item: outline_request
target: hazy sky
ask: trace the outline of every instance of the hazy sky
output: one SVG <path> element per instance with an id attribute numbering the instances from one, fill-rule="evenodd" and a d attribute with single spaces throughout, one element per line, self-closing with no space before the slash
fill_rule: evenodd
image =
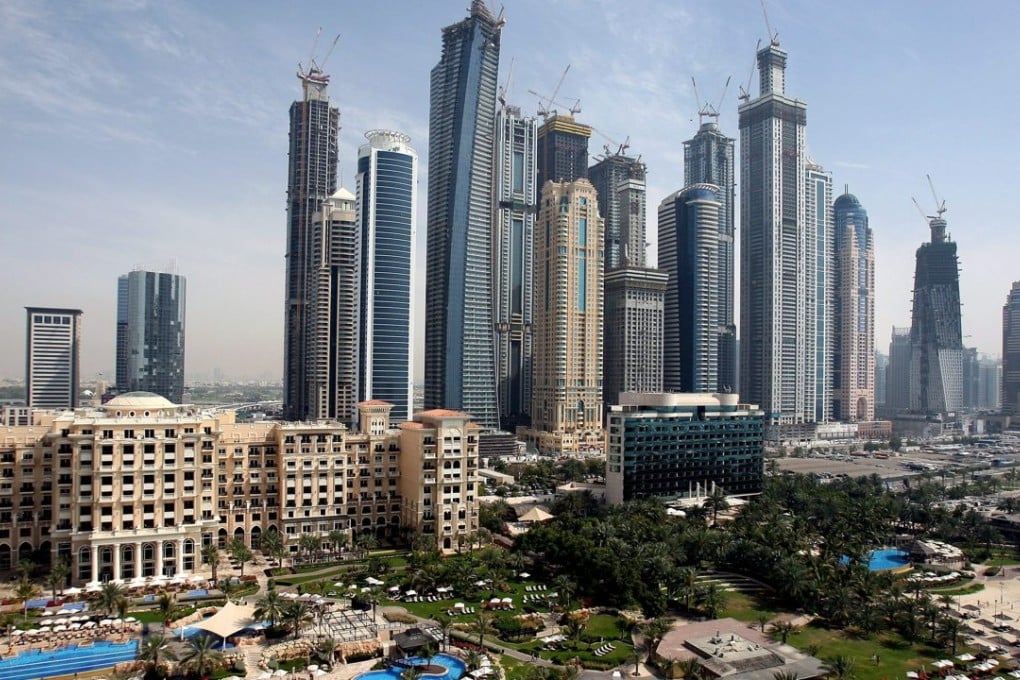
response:
<path id="1" fill-rule="evenodd" d="M 176 270 L 188 278 L 187 377 L 209 376 L 216 367 L 229 377 L 279 377 L 282 373 L 283 303 L 288 106 L 299 94 L 296 63 L 307 60 L 316 29 L 321 26 L 320 58 L 337 32 L 343 35 L 327 66 L 332 100 L 341 110 L 341 170 L 343 183 L 352 189 L 357 147 L 368 129 L 389 128 L 408 133 L 420 155 L 419 257 L 424 257 L 429 72 L 440 57 L 440 29 L 463 18 L 470 0 L 332 0 L 328 2 L 189 2 L 126 0 L 80 2 L 0 1 L 0 377 L 23 377 L 26 304 L 83 308 L 83 382 L 114 367 L 116 277 L 136 267 Z M 930 172 L 948 208 L 949 231 L 959 246 L 966 343 L 988 353 L 1001 353 L 1001 306 L 1020 269 L 1014 195 L 1020 146 L 1017 135 L 1020 2 L 768 0 L 770 20 L 788 54 L 787 92 L 808 102 L 808 153 L 832 173 L 837 196 L 846 183 L 869 211 L 877 252 L 877 347 L 887 349 L 891 325 L 909 325 L 914 250 L 930 235 L 910 196 L 931 212 L 934 204 L 924 175 Z M 697 118 L 690 77 L 695 75 L 702 98 L 717 101 L 727 76 L 734 76 L 722 106 L 721 129 L 736 137 L 737 85 L 747 83 L 757 39 L 767 37 L 758 0 L 691 1 L 687 0 L 506 0 L 500 81 L 515 58 L 509 98 L 528 112 L 537 108 L 529 89 L 550 93 L 567 63 L 572 65 L 558 98 L 582 103 L 578 118 L 642 155 L 648 166 L 649 240 L 655 242 L 655 210 L 662 198 L 683 185 L 682 142 L 696 132 Z M 593 155 L 608 141 L 596 134 L 590 143 Z"/>

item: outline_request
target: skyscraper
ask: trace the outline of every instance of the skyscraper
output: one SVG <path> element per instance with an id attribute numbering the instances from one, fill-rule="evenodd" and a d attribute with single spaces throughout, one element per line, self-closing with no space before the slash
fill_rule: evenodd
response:
<path id="1" fill-rule="evenodd" d="M 658 212 L 659 269 L 668 275 L 664 312 L 664 390 L 671 392 L 723 392 L 731 387 L 720 383 L 719 366 L 719 344 L 725 330 L 719 319 L 719 296 L 726 283 L 720 280 L 719 259 L 719 227 L 720 203 L 717 199 L 718 187 L 706 183 L 688 187 L 669 196 L 660 203 Z"/>
<path id="2" fill-rule="evenodd" d="M 875 396 L 874 400 L 876 415 L 884 412 L 887 396 L 887 374 L 889 363 L 889 355 L 876 350 L 875 355 L 875 370 L 874 374 Z"/>
<path id="3" fill-rule="evenodd" d="M 631 267 L 614 269 L 605 274 L 604 325 L 604 403 L 617 404 L 620 392 L 662 392 L 664 343 L 664 303 L 668 280 L 667 272 L 653 269 Z"/>
<path id="4" fill-rule="evenodd" d="M 910 338 L 911 334 L 909 327 L 893 327 L 890 340 L 888 366 L 886 376 L 886 393 L 885 412 L 887 417 L 891 417 L 910 408 L 910 370 L 912 350 Z"/>
<path id="5" fill-rule="evenodd" d="M 496 119 L 496 205 L 494 257 L 494 304 L 497 350 L 497 380 L 501 428 L 512 431 L 516 425 L 530 423 L 532 384 L 533 324 L 533 273 L 535 213 L 538 201 L 535 173 L 537 125 L 534 118 L 522 116 L 519 108 L 503 105 L 498 112 Z"/>
<path id="6" fill-rule="evenodd" d="M 846 192 L 833 203 L 835 227 L 834 240 L 834 255 L 833 358 L 832 366 L 833 384 L 833 417 L 838 420 L 853 421 L 869 421 L 874 419 L 877 400 L 875 381 L 876 373 L 874 338 L 874 296 L 875 284 L 873 239 L 866 211 L 855 196 Z"/>
<path id="7" fill-rule="evenodd" d="M 805 150 L 806 103 L 789 97 L 785 91 L 785 69 L 787 54 L 775 41 L 756 53 L 761 94 L 738 108 L 741 146 L 741 391 L 748 402 L 762 405 L 767 425 L 816 422 L 816 321 L 815 232 L 807 222 Z"/>
<path id="8" fill-rule="evenodd" d="M 413 253 L 416 228 L 417 200 L 417 152 L 408 145 L 410 137 L 397 132 L 376 130 L 366 133 L 367 143 L 359 149 L 357 185 L 358 197 L 358 233 L 361 246 L 360 263 L 359 366 L 359 400 L 382 400 L 393 404 L 392 416 L 396 422 L 412 420 L 413 415 L 413 383 L 415 359 L 414 317 L 411 302 L 415 268 Z"/>
<path id="9" fill-rule="evenodd" d="M 646 203 L 646 165 L 638 159 L 611 152 L 607 146 L 605 156 L 588 170 L 588 177 L 597 192 L 599 209 L 605 224 L 605 273 L 623 267 L 645 268 L 646 255 L 645 241 Z"/>
<path id="10" fill-rule="evenodd" d="M 288 228 L 286 249 L 285 320 L 284 412 L 287 418 L 296 420 L 308 417 L 312 412 L 309 396 L 315 390 L 309 389 L 310 355 L 317 343 L 313 336 L 322 329 L 310 313 L 309 300 L 314 283 L 311 241 L 314 215 L 337 189 L 339 110 L 330 106 L 327 90 L 329 77 L 313 65 L 307 70 L 299 69 L 298 76 L 302 84 L 303 98 L 290 106 L 287 207 Z"/>
<path id="11" fill-rule="evenodd" d="M 340 187 L 314 214 L 310 244 L 313 267 L 314 285 L 311 289 L 307 307 L 314 331 L 306 340 L 310 349 L 306 363 L 307 408 L 305 417 L 314 420 L 337 419 L 354 428 L 358 422 L 358 374 L 359 320 L 361 292 L 361 258 L 356 220 L 356 196 L 346 189 Z"/>
<path id="12" fill-rule="evenodd" d="M 910 410 L 916 413 L 932 415 L 954 413 L 962 406 L 962 363 L 963 359 L 962 326 L 959 287 L 959 270 L 956 243 L 948 239 L 946 232 L 947 223 L 939 211 L 938 216 L 929 219 L 931 241 L 920 246 L 916 253 L 911 333 Z"/>
<path id="13" fill-rule="evenodd" d="M 472 0 L 468 18 L 443 29 L 442 57 L 431 73 L 430 102 L 425 355 L 425 407 L 455 409 L 467 412 L 486 428 L 498 426 L 492 290 L 493 166 L 495 110 L 501 21 L 492 15 L 483 0 Z"/>
<path id="14" fill-rule="evenodd" d="M 1002 332 L 1003 336 L 1002 357 L 1002 391 L 1001 406 L 1003 414 L 1012 415 L 1020 414 L 1020 281 L 1016 281 L 1012 285 L 1003 308 L 1003 317 Z"/>
<path id="15" fill-rule="evenodd" d="M 78 405 L 81 321 L 82 310 L 36 307 L 26 307 L 27 317 L 26 350 L 26 390 L 28 407 L 50 409 L 74 408 Z"/>
<path id="16" fill-rule="evenodd" d="M 532 428 L 540 433 L 539 450 L 573 452 L 601 442 L 603 410 L 603 231 L 594 187 L 585 179 L 563 183 L 547 182 L 543 188 L 536 229 L 535 250 L 535 332 L 534 389 L 532 405 Z"/>
<path id="17" fill-rule="evenodd" d="M 565 114 L 552 111 L 537 131 L 537 183 L 541 190 L 547 181 L 568 182 L 588 177 L 588 143 L 592 130 L 590 126 L 577 122 L 571 114 Z"/>
<path id="18" fill-rule="evenodd" d="M 174 403 L 181 403 L 183 399 L 185 348 L 185 318 L 186 282 L 183 276 L 169 273 L 135 270 L 118 278 L 117 361 L 116 373 L 119 381 L 122 375 L 125 381 L 117 383 L 120 392 L 147 391 L 162 396 Z"/>
<path id="19" fill-rule="evenodd" d="M 808 370 L 814 374 L 815 423 L 830 421 L 832 409 L 832 358 L 834 343 L 833 335 L 834 259 L 834 249 L 832 203 L 832 177 L 818 164 L 807 158 L 805 165 L 807 186 L 805 192 L 805 212 L 807 229 L 812 232 L 814 242 L 813 267 L 813 306 L 806 309 L 813 318 L 815 338 L 813 359 Z"/>
<path id="20" fill-rule="evenodd" d="M 735 301 L 735 256 L 734 139 L 726 136 L 719 130 L 715 115 L 708 113 L 708 122 L 701 122 L 698 132 L 692 139 L 684 142 L 685 185 L 707 184 L 717 187 L 716 198 L 719 204 L 719 225 L 717 263 L 718 272 L 717 315 L 720 327 L 718 351 L 718 382 L 721 389 L 736 392 L 738 388 L 738 360 L 736 343 L 737 331 L 734 319 Z M 704 121 L 705 115 L 698 118 Z"/>

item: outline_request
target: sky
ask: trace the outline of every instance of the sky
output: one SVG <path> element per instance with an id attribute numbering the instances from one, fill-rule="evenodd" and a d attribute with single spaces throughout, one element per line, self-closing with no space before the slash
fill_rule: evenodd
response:
<path id="1" fill-rule="evenodd" d="M 469 0 L 397 0 L 308 2 L 92 0 L 86 3 L 33 0 L 0 0 L 0 378 L 24 377 L 25 306 L 77 307 L 83 310 L 82 383 L 113 372 L 117 276 L 137 267 L 177 272 L 188 278 L 186 367 L 188 378 L 277 379 L 282 375 L 285 206 L 289 106 L 300 94 L 296 65 L 307 60 L 318 28 L 320 62 L 336 33 L 342 36 L 328 63 L 331 99 L 341 110 L 341 182 L 353 190 L 356 151 L 367 130 L 385 128 L 408 133 L 421 158 L 417 256 L 424 262 L 429 71 L 440 58 L 441 28 L 463 19 Z M 835 197 L 847 184 L 869 212 L 876 248 L 876 348 L 887 351 L 891 326 L 909 326 L 915 249 L 930 233 L 911 196 L 930 214 L 935 204 L 925 176 L 931 174 L 960 256 L 965 344 L 995 355 L 1001 354 L 1001 309 L 1012 282 L 1020 278 L 1020 238 L 1012 196 L 1020 150 L 1017 127 L 1020 2 L 985 0 L 975 2 L 767 0 L 770 23 L 788 57 L 787 94 L 807 102 L 807 152 L 833 174 Z M 596 127 L 589 151 L 629 139 L 629 151 L 648 165 L 648 233 L 654 262 L 656 205 L 684 184 L 682 143 L 698 129 L 694 76 L 702 99 L 718 103 L 727 77 L 733 77 L 721 105 L 720 128 L 736 138 L 738 85 L 747 86 L 758 39 L 768 40 L 759 0 L 633 0 L 506 0 L 499 80 L 514 66 L 508 99 L 533 113 L 539 100 L 529 90 L 550 94 L 569 63 L 558 100 L 582 102 L 578 120 Z M 419 319 L 423 319 L 424 285 L 417 286 Z"/>

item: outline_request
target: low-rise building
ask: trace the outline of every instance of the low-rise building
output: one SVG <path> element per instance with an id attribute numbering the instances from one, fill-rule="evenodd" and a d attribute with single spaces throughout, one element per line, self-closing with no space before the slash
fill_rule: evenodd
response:
<path id="1" fill-rule="evenodd" d="M 464 445 L 444 446 L 442 464 L 455 458 L 463 472 L 454 496 L 460 522 L 432 524 L 430 532 L 402 503 L 402 492 L 420 500 L 429 472 L 418 448 L 404 453 L 402 432 L 389 422 L 390 404 L 379 401 L 361 402 L 359 432 L 350 432 L 340 421 L 236 423 L 233 412 L 178 405 L 152 393 L 138 392 L 119 395 L 101 406 L 33 414 L 33 425 L 0 427 L 0 572 L 9 570 L 22 558 L 45 564 L 66 560 L 74 582 L 173 574 L 197 569 L 202 547 L 213 542 L 223 549 L 234 538 L 257 550 L 267 531 L 295 539 L 302 534 L 319 535 L 325 543 L 329 532 L 342 529 L 351 541 L 367 533 L 379 539 L 401 539 L 404 526 L 435 535 L 439 548 L 463 526 L 466 533 L 478 528 L 473 472 L 477 462 L 477 431 L 462 425 Z M 434 418 L 423 413 L 422 428 L 434 428 Z M 290 551 L 297 551 L 297 540 L 291 540 Z"/>
<path id="2" fill-rule="evenodd" d="M 761 492 L 763 469 L 763 412 L 755 405 L 740 404 L 737 394 L 665 393 L 621 393 L 618 404 L 611 406 L 608 415 L 608 440 L 606 474 L 606 497 L 611 504 L 638 498 L 672 499 L 689 495 L 697 488 L 720 487 L 729 495 L 749 495 Z"/>

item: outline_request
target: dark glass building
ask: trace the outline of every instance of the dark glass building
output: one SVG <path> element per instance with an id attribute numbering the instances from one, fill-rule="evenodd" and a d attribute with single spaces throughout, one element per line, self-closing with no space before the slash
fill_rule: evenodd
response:
<path id="1" fill-rule="evenodd" d="M 922 244 L 917 250 L 911 327 L 910 410 L 916 414 L 931 415 L 954 413 L 962 406 L 963 353 L 961 309 L 959 287 L 959 268 L 956 243 L 948 239 L 946 232 L 947 222 L 940 215 L 930 219 L 931 242 Z"/>
<path id="2" fill-rule="evenodd" d="M 284 385 L 283 404 L 285 416 L 294 421 L 311 416 L 309 382 L 313 370 L 311 355 L 316 344 L 314 336 L 317 328 L 310 304 L 315 281 L 312 253 L 313 217 L 337 189 L 339 110 L 330 106 L 327 90 L 329 76 L 314 68 L 297 73 L 303 88 L 303 100 L 293 102 L 290 109 L 287 205 L 286 279 L 285 284 Z"/>
<path id="3" fill-rule="evenodd" d="M 119 382 L 117 387 L 120 392 L 142 391 L 157 394 L 176 404 L 182 403 L 184 380 L 186 282 L 183 276 L 138 270 L 120 277 L 118 282 L 117 375 L 119 381 L 122 375 L 127 382 Z"/>
<path id="4" fill-rule="evenodd" d="M 761 492 L 763 472 L 763 414 L 756 406 L 740 404 L 737 394 L 677 394 L 624 393 L 607 413 L 608 439 L 606 485 L 608 502 L 615 503 L 642 498 L 672 499 L 702 495 L 720 487 L 729 495 L 749 495 Z"/>
<path id="5" fill-rule="evenodd" d="M 553 112 L 538 129 L 537 142 L 537 182 L 540 192 L 546 181 L 569 182 L 588 177 L 588 142 L 592 131 L 592 127 L 576 122 L 572 115 Z"/>
<path id="6" fill-rule="evenodd" d="M 429 139 L 427 267 L 426 278 L 425 380 L 424 408 L 445 408 L 465 411 L 484 427 L 498 427 L 498 416 L 492 299 L 493 183 L 494 131 L 501 21 L 492 15 L 483 0 L 472 0 L 468 17 L 442 30 L 443 47 L 440 61 L 431 71 Z"/>
<path id="7" fill-rule="evenodd" d="M 408 144 L 410 138 L 402 133 L 378 130 L 365 133 L 369 142 L 359 149 L 357 188 L 358 194 L 358 230 L 361 246 L 359 337 L 359 401 L 382 400 L 393 405 L 391 417 L 395 423 L 413 420 L 414 332 L 414 316 L 411 303 L 411 290 L 415 272 L 413 252 L 416 222 L 417 154 Z"/>
<path id="8" fill-rule="evenodd" d="M 605 222 L 605 253 L 604 264 L 606 273 L 622 267 L 644 268 L 646 259 L 645 234 L 646 208 L 646 165 L 639 159 L 607 152 L 607 155 L 588 169 L 589 179 L 598 193 L 599 210 Z"/>
<path id="9" fill-rule="evenodd" d="M 1003 414 L 1012 415 L 1020 414 L 1020 280 L 1013 283 L 1005 304 L 1003 308 L 1003 342 L 1002 355 L 1001 406 Z"/>

